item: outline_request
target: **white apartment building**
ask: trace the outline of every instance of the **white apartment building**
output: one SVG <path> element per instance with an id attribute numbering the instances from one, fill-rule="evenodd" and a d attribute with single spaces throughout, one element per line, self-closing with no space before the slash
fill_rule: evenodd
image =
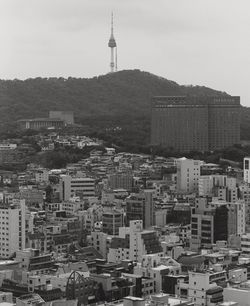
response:
<path id="1" fill-rule="evenodd" d="M 15 198 L 15 203 L 11 204 L 0 203 L 0 258 L 9 258 L 14 253 L 19 250 L 25 249 L 25 213 L 26 209 L 25 204 L 25 200 L 16 200 Z"/>
<path id="2" fill-rule="evenodd" d="M 180 193 L 191 193 L 196 192 L 198 193 L 199 180 L 200 176 L 200 171 L 201 161 L 197 160 L 188 159 L 184 157 L 177 160 L 177 192 Z"/>
<path id="3" fill-rule="evenodd" d="M 94 197 L 95 195 L 95 180 L 91 178 L 88 178 L 84 177 L 80 178 L 72 177 L 68 175 L 61 175 L 61 198 L 63 201 L 67 201 L 71 198 L 75 196 L 79 196 L 82 198 Z"/>

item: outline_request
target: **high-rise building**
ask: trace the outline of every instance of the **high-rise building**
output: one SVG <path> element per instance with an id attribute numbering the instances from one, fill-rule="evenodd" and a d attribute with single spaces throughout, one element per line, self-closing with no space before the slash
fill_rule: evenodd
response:
<path id="1" fill-rule="evenodd" d="M 189 151 L 193 150 L 204 151 L 220 149 L 239 143 L 240 139 L 240 97 L 224 96 L 164 96 L 162 97 L 154 97 L 152 103 L 151 134 L 151 145 L 158 145 L 180 151 Z"/>
<path id="2" fill-rule="evenodd" d="M 6 203 L 0 203 L 0 222 L 1 226 L 0 243 L 0 258 L 8 258 L 16 252 L 16 251 L 21 250 L 26 247 L 25 246 L 25 200 L 20 200 L 14 199 L 12 204 Z"/>
<path id="3" fill-rule="evenodd" d="M 189 193 L 198 192 L 199 187 L 200 169 L 201 161 L 184 158 L 181 158 L 177 160 L 177 192 L 180 193 Z"/>
<path id="4" fill-rule="evenodd" d="M 139 193 L 132 193 L 126 200 L 126 223 L 128 227 L 130 223 L 130 221 L 135 220 L 142 220 L 144 228 L 149 228 L 155 225 L 155 212 L 153 194 L 154 196 L 154 190 L 149 189 L 145 189 Z"/>

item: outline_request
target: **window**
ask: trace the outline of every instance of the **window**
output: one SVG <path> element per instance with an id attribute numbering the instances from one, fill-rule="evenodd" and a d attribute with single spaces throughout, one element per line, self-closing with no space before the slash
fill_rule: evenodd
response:
<path id="1" fill-rule="evenodd" d="M 249 170 L 249 160 L 245 160 L 245 163 L 244 168 L 247 170 Z"/>

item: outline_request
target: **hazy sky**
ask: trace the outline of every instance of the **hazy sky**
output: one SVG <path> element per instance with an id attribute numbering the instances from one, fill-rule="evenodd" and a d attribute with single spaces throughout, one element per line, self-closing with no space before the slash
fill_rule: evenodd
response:
<path id="1" fill-rule="evenodd" d="M 141 69 L 183 84 L 203 85 L 227 92 L 233 95 L 241 95 L 241 104 L 250 106 L 250 0 L 245 0 L 0 0 L 0 78 L 4 79 L 59 76 L 90 77 L 107 73 L 109 69 L 110 51 L 107 45 L 110 34 L 110 13 L 114 11 L 115 21 L 115 36 L 118 47 L 118 69 Z"/>

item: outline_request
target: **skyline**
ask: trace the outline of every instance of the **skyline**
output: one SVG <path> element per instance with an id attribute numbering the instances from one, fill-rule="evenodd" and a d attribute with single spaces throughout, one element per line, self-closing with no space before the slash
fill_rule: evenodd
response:
<path id="1" fill-rule="evenodd" d="M 77 77 L 88 78 L 109 73 L 110 51 L 108 44 L 110 33 L 110 13 L 114 11 L 114 33 L 118 47 L 118 70 L 139 69 L 175 81 L 180 84 L 202 85 L 226 92 L 232 95 L 241 95 L 241 105 L 250 106 L 250 92 L 248 92 L 248 82 L 250 74 L 250 62 L 249 58 L 250 44 L 248 40 L 250 29 L 250 5 L 247 0 L 243 0 L 239 3 L 235 0 L 223 0 L 219 2 L 214 0 L 192 0 L 188 1 L 180 0 L 158 0 L 156 7 L 154 0 L 137 0 L 124 2 L 120 0 L 53 0 L 39 0 L 35 2 L 31 0 L 1 0 L 0 5 L 0 18 L 2 47 L 0 51 L 0 79 L 23 79 L 39 77 Z"/>

